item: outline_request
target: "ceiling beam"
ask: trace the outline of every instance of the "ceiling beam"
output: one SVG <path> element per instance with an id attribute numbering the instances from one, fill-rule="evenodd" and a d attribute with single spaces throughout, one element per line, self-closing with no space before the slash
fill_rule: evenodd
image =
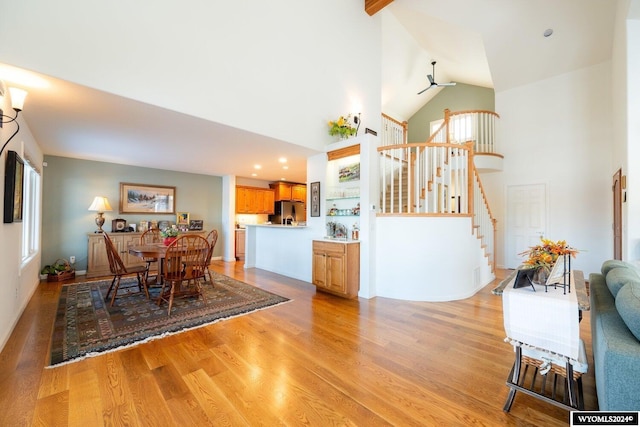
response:
<path id="1" fill-rule="evenodd" d="M 372 16 L 381 10 L 389 4 L 393 2 L 393 0 L 365 0 L 365 10 L 368 15 Z"/>

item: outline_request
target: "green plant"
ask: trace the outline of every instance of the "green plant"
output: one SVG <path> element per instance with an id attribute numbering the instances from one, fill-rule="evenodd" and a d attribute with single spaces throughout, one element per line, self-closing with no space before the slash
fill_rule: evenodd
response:
<path id="1" fill-rule="evenodd" d="M 70 264 L 66 260 L 62 259 L 58 259 L 54 264 L 50 265 L 45 265 L 41 270 L 40 274 L 55 275 L 59 273 L 71 270 Z"/>
<path id="2" fill-rule="evenodd" d="M 179 231 L 177 228 L 169 227 L 162 230 L 161 229 L 160 234 L 163 238 L 172 237 L 177 237 L 179 233 Z"/>
<path id="3" fill-rule="evenodd" d="M 346 116 L 341 116 L 335 121 L 329 121 L 329 133 L 332 137 L 337 135 L 344 139 L 356 135 L 357 131 L 356 127 L 352 126 L 351 119 L 351 114 Z"/>

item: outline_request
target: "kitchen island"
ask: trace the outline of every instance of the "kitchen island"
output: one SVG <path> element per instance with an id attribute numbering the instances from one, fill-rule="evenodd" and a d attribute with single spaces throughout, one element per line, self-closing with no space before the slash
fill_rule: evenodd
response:
<path id="1" fill-rule="evenodd" d="M 281 225 L 275 224 L 260 224 L 256 225 L 246 224 L 245 251 L 245 263 L 244 268 L 259 268 L 303 281 L 311 282 L 312 240 L 316 239 L 319 230 L 304 226 Z"/>

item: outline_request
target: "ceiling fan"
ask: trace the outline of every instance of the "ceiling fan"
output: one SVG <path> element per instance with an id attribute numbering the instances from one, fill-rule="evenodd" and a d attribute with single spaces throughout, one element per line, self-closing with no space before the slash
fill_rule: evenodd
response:
<path id="1" fill-rule="evenodd" d="M 443 83 L 436 83 L 434 79 L 435 79 L 435 67 L 436 61 L 432 61 L 431 63 L 433 68 L 433 74 L 430 74 L 427 76 L 430 83 L 430 85 L 426 88 L 419 92 L 418 91 L 418 95 L 419 95 L 428 90 L 434 87 L 440 87 L 455 86 L 456 84 L 455 82 Z"/>

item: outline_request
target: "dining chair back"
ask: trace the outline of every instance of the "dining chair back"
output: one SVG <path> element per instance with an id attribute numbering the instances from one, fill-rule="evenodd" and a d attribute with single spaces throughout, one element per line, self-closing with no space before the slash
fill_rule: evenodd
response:
<path id="1" fill-rule="evenodd" d="M 159 306 L 164 301 L 168 302 L 168 315 L 170 316 L 173 303 L 175 297 L 190 296 L 201 296 L 206 303 L 206 297 L 203 291 L 201 280 L 205 278 L 206 264 L 209 251 L 209 245 L 206 239 L 200 235 L 186 234 L 179 237 L 167 247 L 163 267 L 163 273 L 162 288 L 157 301 Z"/>
<path id="2" fill-rule="evenodd" d="M 206 262 L 206 273 L 209 277 L 209 280 L 213 286 L 213 282 L 209 268 L 211 261 L 212 256 L 218 237 L 218 232 L 215 228 L 207 235 L 206 239 L 209 245 L 209 251 Z"/>
<path id="3" fill-rule="evenodd" d="M 162 238 L 160 232 L 157 228 L 150 228 L 142 233 L 140 237 L 140 244 L 143 245 L 153 244 L 162 242 Z M 147 271 L 145 275 L 145 278 L 148 284 L 149 282 L 149 271 L 153 263 L 158 263 L 158 258 L 154 257 L 142 257 L 146 264 Z"/>
<path id="4" fill-rule="evenodd" d="M 135 266 L 126 268 L 115 246 L 106 232 L 103 232 L 105 246 L 111 273 L 113 275 L 113 279 L 105 297 L 105 301 L 109 299 L 109 295 L 113 292 L 111 299 L 110 306 L 113 306 L 117 295 L 120 288 L 121 278 L 136 275 L 137 279 L 137 282 L 127 286 L 127 290 L 137 286 L 139 292 L 145 292 L 148 299 L 149 296 L 146 280 L 146 272 L 147 270 L 145 266 Z"/>

